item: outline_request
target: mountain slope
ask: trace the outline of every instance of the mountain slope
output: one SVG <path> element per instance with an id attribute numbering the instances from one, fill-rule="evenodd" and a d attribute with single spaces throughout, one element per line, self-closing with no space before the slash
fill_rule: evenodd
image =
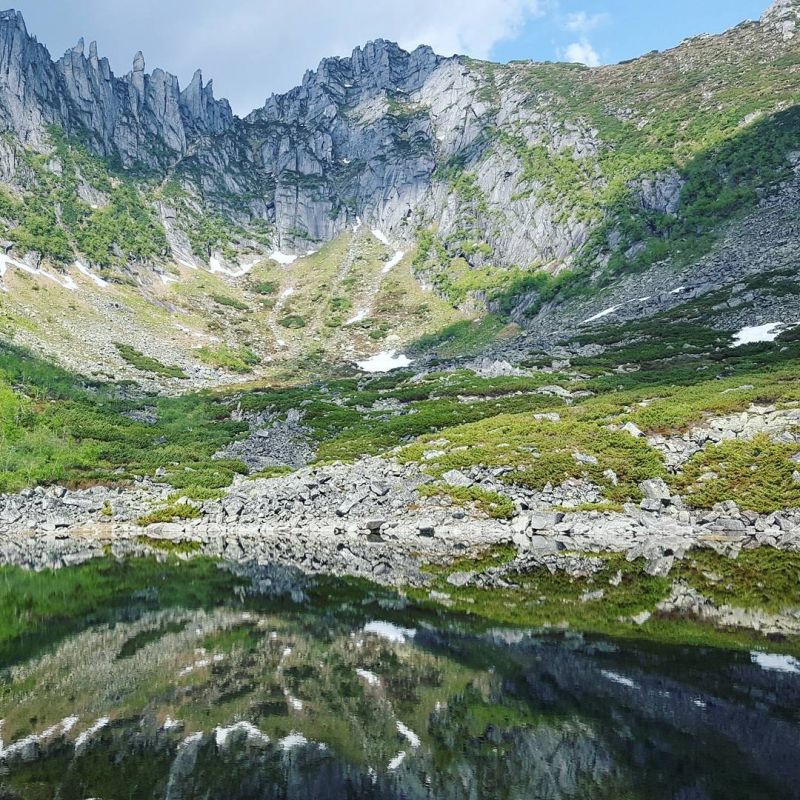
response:
<path id="1" fill-rule="evenodd" d="M 199 267 L 234 288 L 262 260 L 291 269 L 289 255 L 305 255 L 362 227 L 391 245 L 380 263 L 389 263 L 397 252 L 418 301 L 415 308 L 445 302 L 424 330 L 489 310 L 535 330 L 557 333 L 603 309 L 631 299 L 628 275 L 648 273 L 650 282 L 666 288 L 668 267 L 687 268 L 712 251 L 735 222 L 757 211 L 768 196 L 792 191 L 800 144 L 796 106 L 800 89 L 799 4 L 793 0 L 777 0 L 758 22 L 746 22 L 720 35 L 694 37 L 671 50 L 609 67 L 523 62 L 504 65 L 437 56 L 427 47 L 410 53 L 380 39 L 344 58 L 326 59 L 293 91 L 271 98 L 244 119 L 237 118 L 198 73 L 186 89 L 160 68 L 148 74 L 140 52 L 127 76 L 115 76 L 94 45 L 79 44 L 56 62 L 28 32 L 19 12 L 0 13 L 0 183 L 0 231 L 9 257 L 2 264 L 6 276 L 22 271 L 68 290 L 71 283 L 111 282 L 113 290 L 143 295 L 148 313 L 179 304 L 177 282 Z M 399 344 L 414 336 L 374 302 L 384 282 L 379 269 L 367 287 L 350 281 L 331 318 L 315 300 L 307 310 L 328 333 L 338 325 L 372 319 L 371 342 L 397 334 Z M 255 347 L 263 359 L 282 355 L 279 320 L 253 306 L 256 336 L 225 320 L 225 347 Z M 343 258 L 332 273 L 346 275 L 355 256 L 345 241 L 333 247 Z M 737 270 L 723 266 L 706 283 L 719 290 Z M 306 355 L 318 346 L 307 336 L 292 355 Z M 354 346 L 344 338 L 334 350 L 340 359 Z M 766 259 L 779 240 L 758 242 Z M 604 307 L 593 311 L 598 292 Z M 352 353 L 369 350 L 367 340 Z M 25 316 L 16 306 L 10 318 Z"/>

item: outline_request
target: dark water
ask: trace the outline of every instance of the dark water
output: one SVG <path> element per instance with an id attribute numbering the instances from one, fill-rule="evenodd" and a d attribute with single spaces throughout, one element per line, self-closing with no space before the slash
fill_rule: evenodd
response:
<path id="1" fill-rule="evenodd" d="M 231 595 L 202 610 L 133 602 L 104 623 L 73 621 L 72 632 L 31 651 L 30 642 L 21 642 L 0 673 L 0 737 L 0 798 L 79 800 L 292 798 L 321 800 L 375 798 L 655 800 L 744 800 L 800 798 L 800 666 L 790 658 L 689 648 L 647 647 L 580 637 L 501 631 L 477 633 L 444 618 L 434 625 L 384 599 L 379 603 L 357 598 L 320 610 L 242 603 Z"/>

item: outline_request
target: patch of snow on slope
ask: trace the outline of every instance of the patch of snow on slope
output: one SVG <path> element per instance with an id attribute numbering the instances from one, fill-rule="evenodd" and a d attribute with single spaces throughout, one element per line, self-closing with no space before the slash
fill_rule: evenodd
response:
<path id="1" fill-rule="evenodd" d="M 377 229 L 372 229 L 371 233 L 372 233 L 375 238 L 382 243 L 388 247 L 390 243 L 388 238 L 381 230 Z"/>
<path id="2" fill-rule="evenodd" d="M 53 282 L 66 289 L 73 291 L 78 288 L 77 284 L 70 276 L 66 275 L 62 278 L 51 273 L 40 269 L 31 267 L 24 263 L 11 258 L 4 254 L 0 254 L 0 277 L 4 276 L 9 266 L 13 267 L 34 276 L 42 277 Z"/>
<path id="3" fill-rule="evenodd" d="M 736 333 L 734 337 L 733 347 L 737 347 L 752 343 L 767 342 L 773 342 L 787 327 L 785 323 L 779 322 L 775 322 L 757 326 L 746 326 Z"/>
<path id="4" fill-rule="evenodd" d="M 401 262 L 405 255 L 405 251 L 397 251 L 393 256 L 384 266 L 382 271 L 383 275 L 388 273 L 396 266 Z"/>
<path id="5" fill-rule="evenodd" d="M 268 257 L 272 260 L 284 266 L 287 266 L 292 264 L 297 260 L 297 256 L 285 254 L 278 250 L 276 250 Z"/>
<path id="6" fill-rule="evenodd" d="M 79 272 L 94 282 L 99 287 L 103 288 L 109 286 L 108 282 L 103 279 L 99 276 L 94 274 L 89 268 L 80 261 L 76 259 L 75 266 Z"/>
<path id="7" fill-rule="evenodd" d="M 345 325 L 349 326 L 364 320 L 369 316 L 370 312 L 370 308 L 362 308 L 352 317 L 346 321 Z"/>
<path id="8" fill-rule="evenodd" d="M 353 233 L 357 233 L 361 228 L 363 224 L 362 219 L 358 216 L 357 215 L 355 224 L 354 224 L 352 229 Z"/>
<path id="9" fill-rule="evenodd" d="M 598 313 L 591 317 L 584 320 L 581 324 L 587 324 L 606 317 L 614 313 L 621 308 L 621 305 L 614 305 Z"/>
<path id="10" fill-rule="evenodd" d="M 800 661 L 791 656 L 754 651 L 750 653 L 753 664 L 756 664 L 766 671 L 778 672 L 792 674 L 800 674 Z"/>
<path id="11" fill-rule="evenodd" d="M 356 362 L 356 366 L 362 371 L 370 373 L 381 373 L 408 366 L 414 362 L 405 355 L 397 353 L 397 350 L 389 350 L 377 354 L 363 361 Z"/>

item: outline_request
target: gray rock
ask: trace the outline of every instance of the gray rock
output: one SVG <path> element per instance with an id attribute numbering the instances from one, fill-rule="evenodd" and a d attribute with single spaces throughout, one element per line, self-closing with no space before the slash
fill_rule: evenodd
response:
<path id="1" fill-rule="evenodd" d="M 638 485 L 646 499 L 658 501 L 664 504 L 668 503 L 671 498 L 671 493 L 669 488 L 662 479 L 658 478 L 644 481 Z"/>
<path id="2" fill-rule="evenodd" d="M 473 485 L 474 481 L 459 470 L 452 470 L 442 474 L 442 480 L 448 484 L 453 486 L 466 488 Z"/>
<path id="3" fill-rule="evenodd" d="M 447 576 L 447 583 L 458 588 L 465 586 L 474 578 L 475 574 L 474 572 L 454 572 Z"/>

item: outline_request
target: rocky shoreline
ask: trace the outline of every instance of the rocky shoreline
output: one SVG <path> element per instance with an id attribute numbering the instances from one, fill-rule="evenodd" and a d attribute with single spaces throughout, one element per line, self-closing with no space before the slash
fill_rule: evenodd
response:
<path id="1" fill-rule="evenodd" d="M 493 520 L 441 498 L 423 498 L 417 489 L 432 480 L 415 464 L 404 465 L 383 458 L 365 458 L 353 464 L 305 468 L 289 475 L 270 479 L 240 479 L 221 500 L 185 501 L 197 518 L 142 526 L 137 519 L 168 499 L 170 488 L 144 481 L 132 488 L 95 488 L 72 491 L 60 487 L 36 488 L 0 500 L 0 562 L 37 570 L 75 565 L 110 552 L 119 557 L 170 551 L 185 557 L 202 554 L 235 563 L 282 564 L 310 573 L 367 578 L 382 584 L 424 586 L 428 579 L 421 568 L 430 563 L 443 565 L 497 546 L 514 546 L 519 568 L 530 569 L 535 564 L 579 576 L 586 565 L 563 555 L 590 556 L 605 553 L 624 553 L 629 562 L 640 562 L 646 575 L 668 577 L 675 563 L 695 548 L 709 548 L 733 559 L 744 549 L 763 547 L 800 552 L 800 509 L 765 515 L 741 510 L 731 501 L 707 511 L 691 510 L 659 478 L 642 482 L 643 502 L 626 505 L 622 512 L 553 510 L 553 502 L 581 505 L 597 488 L 577 480 L 536 493 L 526 492 L 514 497 L 518 509 L 512 520 Z"/>

